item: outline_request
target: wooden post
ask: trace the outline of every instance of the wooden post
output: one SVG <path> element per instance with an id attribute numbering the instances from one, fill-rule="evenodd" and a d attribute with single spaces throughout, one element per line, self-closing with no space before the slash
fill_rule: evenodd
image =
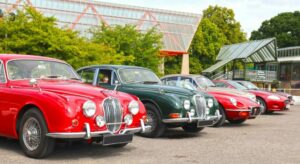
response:
<path id="1" fill-rule="evenodd" d="M 182 61 L 181 74 L 185 74 L 188 75 L 189 73 L 189 54 L 184 54 L 182 58 Z"/>

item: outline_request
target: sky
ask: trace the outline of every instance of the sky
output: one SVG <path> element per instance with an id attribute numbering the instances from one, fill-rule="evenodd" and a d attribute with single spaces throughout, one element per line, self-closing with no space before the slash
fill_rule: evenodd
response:
<path id="1" fill-rule="evenodd" d="M 300 0 L 98 0 L 98 1 L 115 3 L 131 5 L 139 6 L 144 7 L 156 8 L 170 10 L 186 12 L 190 12 L 199 14 L 210 5 L 218 5 L 224 7 L 230 8 L 234 10 L 236 20 L 240 22 L 242 27 L 242 30 L 247 33 L 247 37 L 250 37 L 252 31 L 258 29 L 263 21 L 271 18 L 282 12 L 293 12 L 300 9 Z"/>

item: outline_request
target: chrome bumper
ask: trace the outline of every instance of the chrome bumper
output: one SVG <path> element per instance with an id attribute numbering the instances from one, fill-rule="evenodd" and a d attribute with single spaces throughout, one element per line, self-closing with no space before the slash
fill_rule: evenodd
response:
<path id="1" fill-rule="evenodd" d="M 249 109 L 225 109 L 226 111 L 235 112 L 251 112 L 251 110 Z"/>
<path id="2" fill-rule="evenodd" d="M 215 122 L 219 120 L 222 116 L 220 114 L 218 110 L 217 109 L 216 115 L 212 116 L 206 116 L 205 118 L 199 117 L 192 117 L 188 111 L 188 117 L 184 118 L 179 118 L 167 119 L 163 119 L 162 122 L 165 123 L 188 123 L 202 121 L 211 121 L 211 120 Z"/>
<path id="3" fill-rule="evenodd" d="M 84 131 L 82 132 L 64 132 L 52 133 L 48 133 L 45 135 L 52 138 L 69 139 L 81 139 L 79 138 L 86 139 L 90 139 L 94 137 L 99 137 L 106 134 L 110 134 L 114 135 L 115 134 L 109 131 L 99 131 L 91 132 L 90 127 L 91 126 L 87 123 L 84 123 L 85 127 Z M 141 123 L 141 127 L 135 128 L 126 128 L 120 131 L 118 134 L 137 133 L 142 132 L 140 133 L 144 133 L 150 130 L 151 126 L 147 125 L 146 126 L 144 122 L 141 118 L 140 123 Z"/>

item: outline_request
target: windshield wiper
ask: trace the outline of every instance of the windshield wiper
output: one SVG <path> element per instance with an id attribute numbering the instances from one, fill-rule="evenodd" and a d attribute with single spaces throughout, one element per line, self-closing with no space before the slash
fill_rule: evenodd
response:
<path id="1" fill-rule="evenodd" d="M 143 83 L 143 81 L 130 81 L 126 82 L 126 84 L 130 84 Z"/>
<path id="2" fill-rule="evenodd" d="M 158 84 L 158 82 L 156 81 L 143 81 L 143 84 Z"/>
<path id="3" fill-rule="evenodd" d="M 74 80 L 81 80 L 81 78 L 71 77 L 73 78 L 69 78 L 69 79 Z"/>
<path id="4" fill-rule="evenodd" d="M 50 75 L 48 76 L 42 76 L 39 78 L 44 79 L 68 79 L 64 76 L 60 75 Z"/>

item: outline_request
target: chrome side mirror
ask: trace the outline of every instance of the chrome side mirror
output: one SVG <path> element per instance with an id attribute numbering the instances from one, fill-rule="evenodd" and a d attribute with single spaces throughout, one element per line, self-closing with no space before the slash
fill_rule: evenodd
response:
<path id="1" fill-rule="evenodd" d="M 115 91 L 116 91 L 119 85 L 119 81 L 115 80 L 114 84 L 115 84 L 114 92 Z"/>
<path id="2" fill-rule="evenodd" d="M 36 85 L 37 84 L 37 80 L 33 78 L 32 79 L 31 78 L 29 82 L 30 84 L 31 85 Z"/>

